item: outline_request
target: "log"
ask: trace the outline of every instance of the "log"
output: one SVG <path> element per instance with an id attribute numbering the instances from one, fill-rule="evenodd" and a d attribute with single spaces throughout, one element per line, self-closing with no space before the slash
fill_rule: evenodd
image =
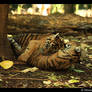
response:
<path id="1" fill-rule="evenodd" d="M 8 29 L 6 33 L 12 34 L 23 33 L 31 33 L 29 32 L 34 33 L 52 33 L 56 32 L 54 33 L 60 32 L 64 33 L 69 32 L 73 32 L 83 30 L 83 31 L 87 30 L 91 30 L 92 29 L 91 25 L 92 27 L 92 18 L 86 18 L 73 14 L 69 14 L 65 15 L 61 14 L 55 15 L 55 14 L 53 15 L 46 16 L 36 15 L 9 15 L 8 24 Z"/>

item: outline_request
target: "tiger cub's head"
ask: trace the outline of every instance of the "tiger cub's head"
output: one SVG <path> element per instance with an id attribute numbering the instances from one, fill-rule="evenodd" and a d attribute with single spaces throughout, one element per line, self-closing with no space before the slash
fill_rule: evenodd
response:
<path id="1" fill-rule="evenodd" d="M 62 37 L 61 37 L 59 33 L 52 35 L 48 37 L 47 38 L 45 41 L 45 42 L 42 48 L 43 50 L 43 54 L 52 54 L 58 51 L 59 49 L 64 47 L 64 41 Z"/>

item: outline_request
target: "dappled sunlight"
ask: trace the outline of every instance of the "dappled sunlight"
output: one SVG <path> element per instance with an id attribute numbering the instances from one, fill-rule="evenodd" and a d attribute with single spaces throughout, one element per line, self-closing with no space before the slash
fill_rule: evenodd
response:
<path id="1" fill-rule="evenodd" d="M 78 10 L 75 14 L 79 15 L 83 17 L 92 17 L 92 10 L 90 9 L 87 10 L 83 9 L 82 10 Z"/>

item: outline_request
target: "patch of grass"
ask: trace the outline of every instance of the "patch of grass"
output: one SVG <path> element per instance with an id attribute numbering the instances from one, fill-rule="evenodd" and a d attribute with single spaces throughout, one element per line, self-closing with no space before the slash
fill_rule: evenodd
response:
<path id="1" fill-rule="evenodd" d="M 58 80 L 56 75 L 53 73 L 52 74 L 48 76 L 47 75 L 48 79 L 55 81 L 57 81 Z"/>

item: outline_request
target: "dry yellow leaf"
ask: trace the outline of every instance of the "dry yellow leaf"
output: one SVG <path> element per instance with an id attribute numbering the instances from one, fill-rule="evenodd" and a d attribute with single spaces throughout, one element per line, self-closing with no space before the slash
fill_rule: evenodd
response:
<path id="1" fill-rule="evenodd" d="M 30 72 L 34 72 L 38 70 L 38 68 L 36 67 L 32 67 L 34 68 L 28 68 L 21 71 L 20 72 L 26 73 L 30 71 Z"/>
<path id="2" fill-rule="evenodd" d="M 78 80 L 72 79 L 67 82 L 71 83 L 76 83 L 81 81 Z"/>
<path id="3" fill-rule="evenodd" d="M 12 62 L 14 61 L 6 60 L 1 62 L 0 61 L 0 66 L 5 69 L 8 69 L 12 67 L 14 63 Z"/>
<path id="4" fill-rule="evenodd" d="M 43 85 L 44 84 L 48 85 L 51 84 L 51 81 L 49 80 L 45 81 L 43 81 Z"/>

